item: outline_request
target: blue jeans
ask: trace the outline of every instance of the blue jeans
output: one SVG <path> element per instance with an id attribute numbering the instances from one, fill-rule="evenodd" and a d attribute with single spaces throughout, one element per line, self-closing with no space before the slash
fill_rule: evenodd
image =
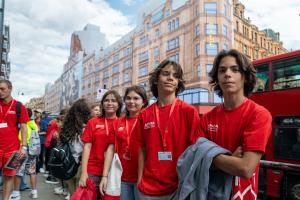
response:
<path id="1" fill-rule="evenodd" d="M 138 195 L 137 184 L 135 183 L 125 182 L 121 182 L 121 192 L 120 199 L 123 200 L 138 200 Z"/>

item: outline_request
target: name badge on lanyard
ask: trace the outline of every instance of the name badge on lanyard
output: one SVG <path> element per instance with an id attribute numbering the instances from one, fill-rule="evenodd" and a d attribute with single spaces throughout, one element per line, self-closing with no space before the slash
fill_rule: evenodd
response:
<path id="1" fill-rule="evenodd" d="M 0 128 L 7 128 L 8 127 L 7 123 L 0 123 Z"/>
<path id="2" fill-rule="evenodd" d="M 168 161 L 172 161 L 172 152 L 158 152 L 158 160 L 162 161 L 163 160 Z"/>

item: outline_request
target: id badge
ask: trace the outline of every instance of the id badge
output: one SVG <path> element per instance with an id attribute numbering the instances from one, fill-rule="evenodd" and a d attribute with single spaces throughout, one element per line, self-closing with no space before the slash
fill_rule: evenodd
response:
<path id="1" fill-rule="evenodd" d="M 7 123 L 0 123 L 0 128 L 7 128 L 8 127 Z"/>
<path id="2" fill-rule="evenodd" d="M 172 152 L 158 152 L 158 160 L 166 160 L 171 161 L 172 159 Z"/>

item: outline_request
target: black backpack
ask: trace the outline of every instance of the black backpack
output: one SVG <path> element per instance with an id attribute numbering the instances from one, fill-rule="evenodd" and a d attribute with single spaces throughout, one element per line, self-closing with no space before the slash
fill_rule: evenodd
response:
<path id="1" fill-rule="evenodd" d="M 75 160 L 73 156 L 68 142 L 64 142 L 55 147 L 51 149 L 50 155 L 50 159 L 48 163 L 49 170 L 51 174 L 55 177 L 63 180 L 67 180 L 70 179 L 76 175 L 79 165 Z"/>

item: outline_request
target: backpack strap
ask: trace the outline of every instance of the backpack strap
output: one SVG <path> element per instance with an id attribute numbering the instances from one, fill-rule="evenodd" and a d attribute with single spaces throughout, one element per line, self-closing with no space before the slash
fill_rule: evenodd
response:
<path id="1" fill-rule="evenodd" d="M 18 101 L 16 101 L 16 115 L 17 117 L 16 124 L 18 128 L 19 131 L 20 129 L 20 124 L 21 110 L 22 103 Z"/>

